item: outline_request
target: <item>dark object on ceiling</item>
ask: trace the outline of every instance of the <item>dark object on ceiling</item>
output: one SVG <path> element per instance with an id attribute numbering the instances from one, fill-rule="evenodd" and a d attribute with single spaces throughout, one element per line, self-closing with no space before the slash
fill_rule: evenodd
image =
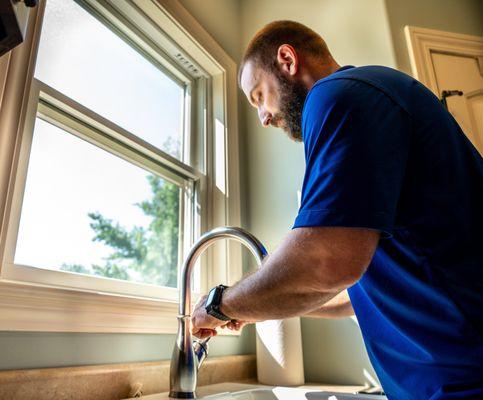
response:
<path id="1" fill-rule="evenodd" d="M 0 0 L 0 56 L 8 52 L 19 44 L 23 42 L 26 29 L 27 14 L 28 14 L 26 7 L 33 7 L 37 5 L 37 0 L 26 0 L 22 2 L 15 0 Z"/>

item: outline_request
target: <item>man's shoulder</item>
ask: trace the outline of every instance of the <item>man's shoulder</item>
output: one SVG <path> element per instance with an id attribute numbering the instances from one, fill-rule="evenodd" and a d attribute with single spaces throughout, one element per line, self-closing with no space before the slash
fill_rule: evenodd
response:
<path id="1" fill-rule="evenodd" d="M 409 88 L 414 82 L 413 78 L 401 72 L 388 67 L 380 66 L 365 66 L 361 67 L 348 67 L 338 71 L 316 82 L 308 94 L 306 104 L 310 107 L 310 103 L 315 102 L 321 104 L 329 105 L 334 103 L 348 105 L 357 102 L 362 106 L 369 106 L 376 101 L 378 96 L 387 97 L 407 111 L 406 101 L 403 97 L 404 92 L 403 88 Z"/>
<path id="2" fill-rule="evenodd" d="M 400 71 L 390 67 L 379 65 L 369 65 L 357 67 L 351 66 L 343 67 L 331 74 L 321 80 L 326 80 L 344 77 L 348 77 L 352 76 L 356 78 L 361 78 L 361 79 L 373 77 L 381 77 L 383 76 L 388 78 L 397 79 L 411 78 L 410 76 Z"/>
<path id="3" fill-rule="evenodd" d="M 314 87 L 326 84 L 330 82 L 332 84 L 343 84 L 343 82 L 348 80 L 361 82 L 374 87 L 380 90 L 386 90 L 392 84 L 407 84 L 414 81 L 412 77 L 400 71 L 385 66 L 371 65 L 372 66 L 352 67 L 353 66 L 344 67 L 339 70 L 316 82 Z"/>

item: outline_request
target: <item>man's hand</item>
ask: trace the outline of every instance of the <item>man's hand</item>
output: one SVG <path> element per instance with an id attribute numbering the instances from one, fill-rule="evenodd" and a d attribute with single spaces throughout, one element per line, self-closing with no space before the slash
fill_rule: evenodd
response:
<path id="1" fill-rule="evenodd" d="M 213 317 L 208 314 L 205 309 L 205 305 L 207 297 L 206 294 L 200 298 L 196 304 L 192 313 L 191 320 L 191 333 L 197 337 L 201 339 L 217 335 L 216 328 L 225 326 L 231 321 L 223 321 Z"/>

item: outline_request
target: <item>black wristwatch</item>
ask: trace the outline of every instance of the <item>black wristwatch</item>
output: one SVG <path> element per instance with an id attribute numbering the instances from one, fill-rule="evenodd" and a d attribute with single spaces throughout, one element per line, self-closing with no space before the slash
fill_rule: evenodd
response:
<path id="1" fill-rule="evenodd" d="M 205 309 L 208 314 L 220 320 L 225 321 L 229 321 L 232 319 L 227 316 L 220 311 L 220 306 L 223 292 L 228 286 L 223 285 L 219 285 L 210 290 L 205 305 Z"/>

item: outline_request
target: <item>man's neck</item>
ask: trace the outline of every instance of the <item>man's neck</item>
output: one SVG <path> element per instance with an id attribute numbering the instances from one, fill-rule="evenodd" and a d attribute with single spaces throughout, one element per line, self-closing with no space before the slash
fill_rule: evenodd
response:
<path id="1" fill-rule="evenodd" d="M 322 63 L 318 60 L 313 60 L 313 59 L 305 64 L 304 71 L 301 77 L 302 81 L 309 91 L 317 81 L 326 77 L 337 71 L 341 67 L 332 59 L 328 60 Z"/>

